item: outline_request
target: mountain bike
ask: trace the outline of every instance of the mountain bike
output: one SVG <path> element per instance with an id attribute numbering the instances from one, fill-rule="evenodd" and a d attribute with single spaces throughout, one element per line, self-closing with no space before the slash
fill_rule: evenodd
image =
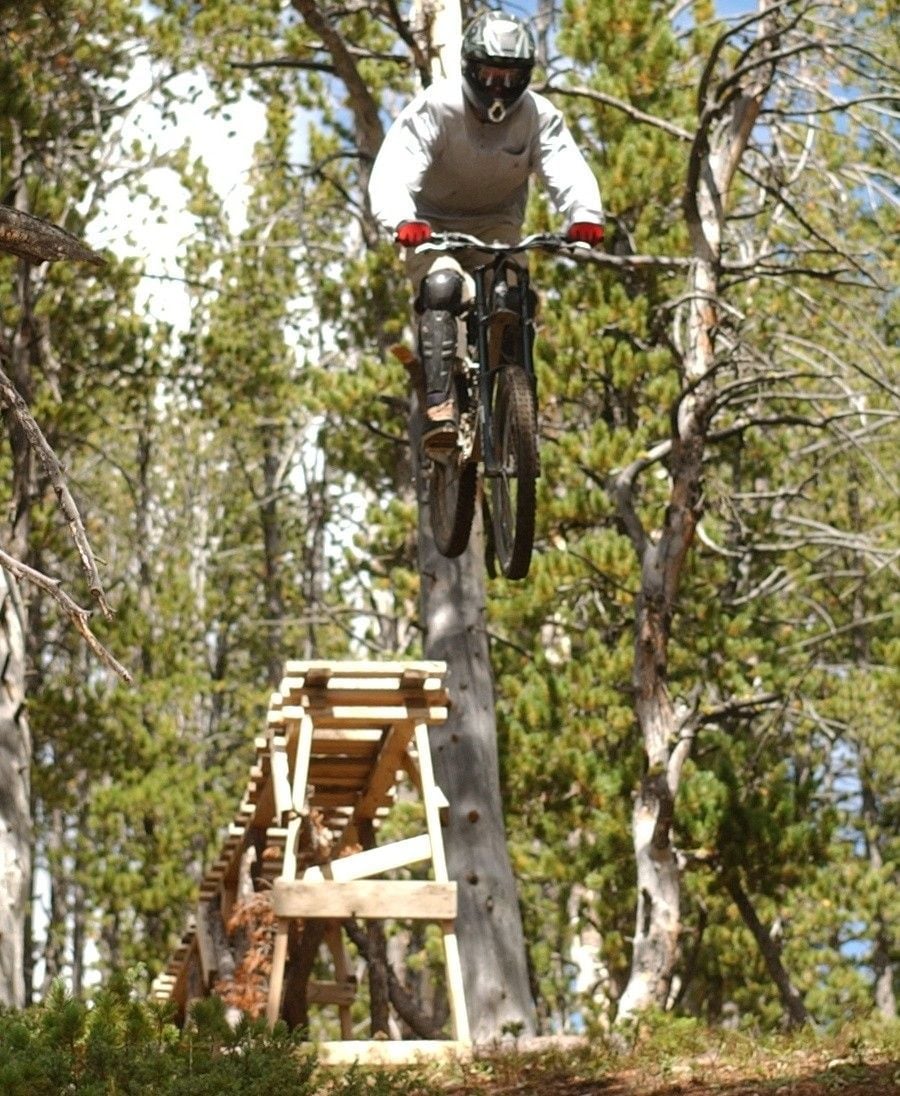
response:
<path id="1" fill-rule="evenodd" d="M 490 521 L 485 523 L 491 549 L 504 576 L 522 580 L 529 570 L 535 531 L 536 481 L 539 475 L 536 385 L 533 358 L 535 296 L 526 266 L 514 256 L 534 249 L 567 254 L 587 247 L 553 234 L 530 235 L 515 245 L 490 244 L 464 233 L 436 233 L 416 251 L 476 251 L 492 257 L 472 271 L 476 294 L 461 317 L 465 324 L 468 355 L 459 360 L 453 379 L 459 417 L 458 443 L 446 456 L 431 460 L 428 475 L 431 527 L 439 552 L 450 558 L 460 555 L 468 545 L 478 492 L 479 472 L 490 487 Z"/>

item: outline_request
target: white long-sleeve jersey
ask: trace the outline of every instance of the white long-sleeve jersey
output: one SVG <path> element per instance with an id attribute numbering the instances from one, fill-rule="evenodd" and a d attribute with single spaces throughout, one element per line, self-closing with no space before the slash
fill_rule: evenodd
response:
<path id="1" fill-rule="evenodd" d="M 544 96 L 528 91 L 502 122 L 481 121 L 465 101 L 461 80 L 440 80 L 418 94 L 400 114 L 390 128 L 373 165 L 369 187 L 372 211 L 382 226 L 391 234 L 402 221 L 419 219 L 431 222 L 436 228 L 478 233 L 481 226 L 508 225 L 518 232 L 524 219 L 529 177 L 535 173 L 544 184 L 555 207 L 569 224 L 578 221 L 602 223 L 603 215 L 599 186 L 559 112 Z"/>

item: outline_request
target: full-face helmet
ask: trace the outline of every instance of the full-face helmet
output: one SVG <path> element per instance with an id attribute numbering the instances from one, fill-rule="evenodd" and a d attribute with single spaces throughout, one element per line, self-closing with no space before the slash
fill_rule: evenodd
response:
<path id="1" fill-rule="evenodd" d="M 461 54 L 463 86 L 466 96 L 478 112 L 492 122 L 500 122 L 519 101 L 528 87 L 535 61 L 535 43 L 529 28 L 518 18 L 496 11 L 489 11 L 475 18 L 468 26 L 463 37 Z"/>

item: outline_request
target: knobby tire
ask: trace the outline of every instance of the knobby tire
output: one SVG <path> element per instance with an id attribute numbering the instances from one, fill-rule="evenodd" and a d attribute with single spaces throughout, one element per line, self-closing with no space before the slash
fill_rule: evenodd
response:
<path id="1" fill-rule="evenodd" d="M 433 461 L 429 481 L 429 495 L 431 527 L 438 551 L 447 558 L 454 558 L 462 554 L 468 545 L 474 513 L 477 490 L 477 465 L 473 462 L 463 462 L 456 451 L 447 462 Z"/>
<path id="2" fill-rule="evenodd" d="M 538 474 L 538 455 L 535 399 L 530 379 L 524 369 L 518 366 L 507 366 L 501 371 L 498 379 L 493 420 L 494 449 L 501 471 L 491 479 L 491 509 L 496 557 L 501 570 L 508 579 L 525 578 L 529 570 L 535 532 L 536 482 Z"/>

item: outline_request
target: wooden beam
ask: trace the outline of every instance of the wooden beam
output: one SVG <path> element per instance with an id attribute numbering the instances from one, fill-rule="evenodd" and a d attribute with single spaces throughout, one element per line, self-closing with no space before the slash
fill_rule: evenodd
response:
<path id="1" fill-rule="evenodd" d="M 385 733 L 383 729 L 325 729 L 317 728 L 314 743 L 314 756 L 340 756 L 370 758 L 376 755 Z"/>
<path id="2" fill-rule="evenodd" d="M 310 867 L 303 874 L 303 882 L 321 881 L 328 878 L 336 882 L 346 882 L 368 878 L 390 870 L 394 870 L 431 859 L 431 842 L 428 834 L 387 844 L 334 860 L 327 865 Z"/>
<path id="3" fill-rule="evenodd" d="M 397 676 L 416 671 L 424 672 L 429 676 L 444 677 L 447 667 L 444 661 L 423 661 L 410 663 L 401 661 L 354 661 L 332 660 L 287 660 L 285 667 L 284 678 L 305 677 L 308 672 L 323 669 L 342 677 L 358 676 L 373 677 Z"/>
<path id="4" fill-rule="evenodd" d="M 429 704 L 417 701 L 416 705 L 382 705 L 374 706 L 326 705 L 318 706 L 312 711 L 309 706 L 294 705 L 284 710 L 290 718 L 299 718 L 306 714 L 313 714 L 317 729 L 355 729 L 361 727 L 387 726 L 402 722 L 444 723 L 447 718 L 447 706 Z"/>
<path id="5" fill-rule="evenodd" d="M 420 1059 L 456 1059 L 472 1057 L 471 1043 L 452 1040 L 348 1040 L 320 1042 L 315 1045 L 317 1055 L 323 1063 L 338 1065 L 358 1062 L 362 1065 L 390 1065 L 414 1062 Z"/>
<path id="6" fill-rule="evenodd" d="M 403 723 L 393 726 L 388 733 L 367 787 L 360 797 L 355 812 L 355 818 L 372 818 L 378 806 L 382 804 L 390 791 L 396 783 L 396 776 L 402 765 L 402 759 L 413 733 L 412 724 Z"/>
<path id="7" fill-rule="evenodd" d="M 291 707 L 297 704 L 314 712 L 326 706 L 347 706 L 355 708 L 374 708 L 404 705 L 408 707 L 435 706 L 446 706 L 449 701 L 446 689 L 436 687 L 427 691 L 392 688 L 378 688 L 376 682 L 357 683 L 356 688 L 345 688 L 346 682 L 340 682 L 340 689 L 336 686 L 321 690 L 300 690 L 290 698 Z M 368 687 L 361 688 L 362 683 Z"/>
<path id="8" fill-rule="evenodd" d="M 333 982 L 309 981 L 307 985 L 307 993 L 306 998 L 308 1004 L 333 1005 L 348 1007 L 354 1003 L 357 992 L 356 982 Z"/>
<path id="9" fill-rule="evenodd" d="M 457 907 L 457 891 L 455 882 L 441 883 L 414 881 L 303 882 L 280 879 L 273 884 L 273 909 L 277 918 L 339 918 L 423 920 L 446 922 L 455 918 Z"/>
<path id="10" fill-rule="evenodd" d="M 212 983 L 213 975 L 217 972 L 218 963 L 214 941 L 210 932 L 208 919 L 210 912 L 207 902 L 202 901 L 198 903 L 196 914 L 196 930 L 204 989 L 208 989 Z"/>
<path id="11" fill-rule="evenodd" d="M 293 809 L 299 813 L 303 812 L 306 806 L 307 789 L 311 759 L 311 748 L 314 735 L 314 726 L 307 713 L 302 712 L 298 720 L 296 737 L 297 741 L 291 790 L 291 794 Z"/>

